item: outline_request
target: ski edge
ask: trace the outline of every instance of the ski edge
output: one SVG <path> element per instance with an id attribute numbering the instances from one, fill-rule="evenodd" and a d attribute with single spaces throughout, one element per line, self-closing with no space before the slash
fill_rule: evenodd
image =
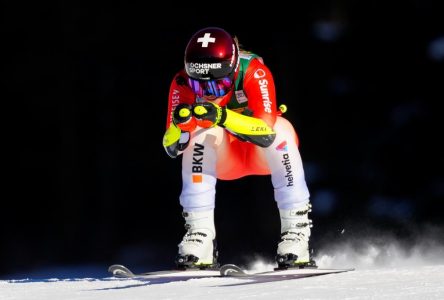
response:
<path id="1" fill-rule="evenodd" d="M 139 277 L 144 278 L 172 277 L 190 277 L 194 278 L 207 277 L 220 277 L 220 269 L 196 269 L 180 270 L 176 269 L 155 271 L 143 273 L 133 273 L 130 269 L 123 265 L 117 264 L 109 266 L 108 271 L 113 277 L 120 278 L 135 278 Z"/>
<path id="2" fill-rule="evenodd" d="M 252 273 L 247 272 L 246 270 L 234 264 L 226 264 L 221 266 L 220 271 L 222 277 L 252 277 L 259 276 L 282 275 L 293 275 L 298 274 L 294 271 L 298 271 L 299 275 L 312 276 L 323 275 L 348 272 L 356 270 L 354 268 L 334 269 L 306 268 L 292 268 L 286 269 Z"/>

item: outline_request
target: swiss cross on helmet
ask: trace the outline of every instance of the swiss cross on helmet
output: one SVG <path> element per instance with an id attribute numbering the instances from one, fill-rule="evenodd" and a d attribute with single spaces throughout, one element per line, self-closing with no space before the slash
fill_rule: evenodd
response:
<path id="1" fill-rule="evenodd" d="M 208 81 L 227 77 L 232 80 L 239 62 L 239 52 L 237 44 L 234 38 L 227 32 L 221 28 L 213 27 L 209 27 L 198 31 L 193 35 L 186 48 L 185 53 L 185 68 L 186 72 L 190 78 L 201 81 Z"/>

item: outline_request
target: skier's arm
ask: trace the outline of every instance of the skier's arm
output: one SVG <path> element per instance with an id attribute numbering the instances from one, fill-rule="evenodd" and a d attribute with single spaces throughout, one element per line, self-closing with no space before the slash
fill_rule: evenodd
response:
<path id="1" fill-rule="evenodd" d="M 275 123 L 277 114 L 277 106 L 275 86 L 272 74 L 266 65 L 263 64 L 262 60 L 257 59 L 253 59 L 250 63 L 244 75 L 243 89 L 248 99 L 248 108 L 253 112 L 252 116 L 263 120 L 271 127 L 273 127 Z"/>
<path id="2" fill-rule="evenodd" d="M 183 71 L 180 71 L 174 78 L 170 86 L 166 127 L 167 129 L 163 138 L 163 145 L 168 155 L 173 158 L 177 157 L 188 145 L 190 137 L 189 132 L 195 129 L 195 122 L 194 118 L 188 118 L 191 113 L 191 108 L 187 103 L 193 103 L 194 99 L 194 95 L 188 87 L 186 83 L 185 75 Z M 186 110 L 182 109 L 188 107 L 189 113 L 186 117 Z"/>
<path id="3" fill-rule="evenodd" d="M 195 106 L 194 105 L 193 113 L 197 120 L 197 125 L 204 127 L 210 127 L 218 125 L 223 127 L 242 139 L 262 147 L 267 147 L 271 145 L 275 138 L 275 133 L 270 126 L 262 120 L 254 117 L 251 117 L 240 114 L 224 107 L 221 107 L 211 102 L 206 102 Z"/>

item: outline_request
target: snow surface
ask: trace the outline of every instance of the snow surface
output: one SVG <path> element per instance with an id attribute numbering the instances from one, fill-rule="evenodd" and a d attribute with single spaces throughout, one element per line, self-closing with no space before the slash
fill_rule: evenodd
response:
<path id="1" fill-rule="evenodd" d="M 265 299 L 367 299 L 444 299 L 444 247 L 427 243 L 419 247 L 410 248 L 408 252 L 395 242 L 377 246 L 373 244 L 356 246 L 349 244 L 339 245 L 315 256 L 320 267 L 353 267 L 357 270 L 351 272 L 307 278 L 275 281 L 271 279 L 206 278 L 182 280 L 173 279 L 150 279 L 80 278 L 61 278 L 35 279 L 29 278 L 0 281 L 0 300 L 18 299 L 23 300 L 72 300 L 155 299 Z M 247 267 L 252 272 L 270 270 L 275 266 L 259 259 Z"/>

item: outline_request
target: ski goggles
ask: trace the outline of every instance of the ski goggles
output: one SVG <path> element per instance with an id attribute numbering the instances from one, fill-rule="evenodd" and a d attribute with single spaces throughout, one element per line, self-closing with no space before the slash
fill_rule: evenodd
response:
<path id="1" fill-rule="evenodd" d="M 210 96 L 221 97 L 226 95 L 231 89 L 233 85 L 233 82 L 231 78 L 227 76 L 220 79 L 205 81 L 199 81 L 188 77 L 188 84 L 194 93 L 200 98 L 206 96 Z"/>

